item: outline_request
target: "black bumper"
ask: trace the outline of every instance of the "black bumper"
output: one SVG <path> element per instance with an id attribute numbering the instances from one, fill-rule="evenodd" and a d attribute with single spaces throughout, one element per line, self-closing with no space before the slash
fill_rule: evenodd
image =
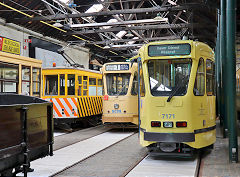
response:
<path id="1" fill-rule="evenodd" d="M 166 142 L 178 142 L 176 143 L 185 142 L 194 142 L 195 140 L 195 134 L 193 133 L 162 133 L 148 132 L 144 132 L 144 139 L 145 141 L 149 141 Z"/>

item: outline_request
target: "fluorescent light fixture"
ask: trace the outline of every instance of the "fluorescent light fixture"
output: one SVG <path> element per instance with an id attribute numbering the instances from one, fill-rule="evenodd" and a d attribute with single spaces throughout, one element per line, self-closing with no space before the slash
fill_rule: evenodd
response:
<path id="1" fill-rule="evenodd" d="M 94 5 L 90 7 L 87 11 L 84 12 L 86 13 L 99 12 L 103 9 L 103 5 L 101 4 L 94 4 Z"/>
<path id="2" fill-rule="evenodd" d="M 127 43 L 129 44 L 133 44 L 137 41 L 131 41 L 129 42 Z M 139 39 L 139 37 L 133 37 L 135 38 L 131 38 L 134 39 Z"/>
<path id="3" fill-rule="evenodd" d="M 111 19 L 106 22 L 108 23 L 114 23 L 119 21 L 116 19 Z M 111 26 L 105 26 L 102 28 L 106 29 L 111 28 Z"/>
<path id="4" fill-rule="evenodd" d="M 129 37 L 133 37 L 134 36 L 130 31 L 124 36 Z"/>
<path id="5" fill-rule="evenodd" d="M 62 2 L 66 4 L 70 1 L 68 0 L 59 0 Z"/>
<path id="6" fill-rule="evenodd" d="M 161 14 L 159 12 L 156 17 L 152 19 L 154 20 L 163 21 L 164 22 L 168 22 L 168 18 L 165 18 L 161 17 Z"/>
<path id="7" fill-rule="evenodd" d="M 110 49 L 111 47 L 107 45 L 108 46 L 104 46 L 103 49 Z"/>
<path id="8" fill-rule="evenodd" d="M 170 0 L 168 0 L 168 4 L 169 3 L 172 5 L 177 5 L 174 1 Z"/>
<path id="9" fill-rule="evenodd" d="M 57 22 L 52 25 L 55 27 L 63 27 L 63 25 L 61 23 Z"/>
<path id="10" fill-rule="evenodd" d="M 121 31 L 117 33 L 116 36 L 120 38 L 121 38 L 128 32 L 124 31 Z"/>

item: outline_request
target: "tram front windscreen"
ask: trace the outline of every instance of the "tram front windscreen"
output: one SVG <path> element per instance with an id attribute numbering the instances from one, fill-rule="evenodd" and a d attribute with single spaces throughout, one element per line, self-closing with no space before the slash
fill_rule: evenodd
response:
<path id="1" fill-rule="evenodd" d="M 158 60 L 154 59 L 156 60 L 149 60 L 147 64 L 148 65 L 148 69 L 150 86 L 151 94 L 154 96 L 169 96 L 173 94 L 175 95 L 173 96 L 182 96 L 186 94 L 190 75 L 192 62 L 191 59 L 184 59 Z"/>
<path id="2" fill-rule="evenodd" d="M 126 95 L 128 91 L 129 86 L 129 82 L 131 74 L 129 73 L 108 73 L 110 74 L 106 74 L 107 90 L 108 95 L 111 96 Z"/>

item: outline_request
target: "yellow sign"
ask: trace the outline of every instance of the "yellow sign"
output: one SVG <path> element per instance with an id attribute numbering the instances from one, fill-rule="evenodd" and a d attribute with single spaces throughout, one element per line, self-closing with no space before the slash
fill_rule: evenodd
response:
<path id="1" fill-rule="evenodd" d="M 10 53 L 15 54 L 21 55 L 20 54 L 20 42 L 9 39 L 2 37 L 1 36 L 0 46 L 1 44 L 0 49 L 1 51 Z"/>

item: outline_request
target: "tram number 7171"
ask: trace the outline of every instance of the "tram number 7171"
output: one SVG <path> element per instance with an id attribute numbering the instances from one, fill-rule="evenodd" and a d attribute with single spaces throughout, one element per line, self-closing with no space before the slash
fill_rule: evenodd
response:
<path id="1" fill-rule="evenodd" d="M 175 119 L 175 114 L 160 114 L 160 118 L 163 119 Z"/>

